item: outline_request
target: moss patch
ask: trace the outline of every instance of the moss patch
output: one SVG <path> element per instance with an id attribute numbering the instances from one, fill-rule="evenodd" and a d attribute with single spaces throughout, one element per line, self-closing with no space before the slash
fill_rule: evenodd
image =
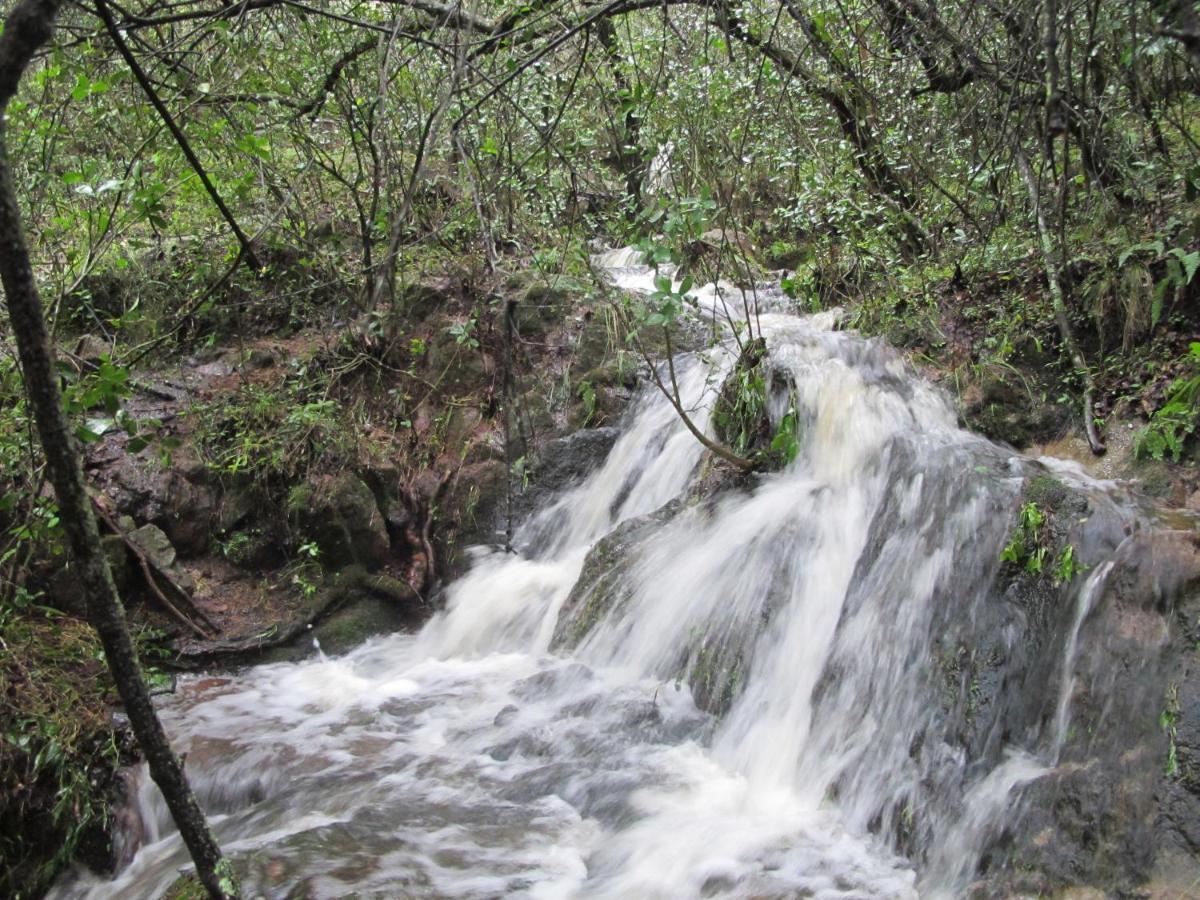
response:
<path id="1" fill-rule="evenodd" d="M 33 610 L 21 615 L 0 612 L 0 895 L 14 898 L 39 896 L 76 853 L 88 864 L 101 869 L 110 867 L 109 807 L 118 767 L 133 760 L 128 736 L 112 726 L 109 713 L 116 699 L 96 633 L 81 620 L 52 612 Z"/>

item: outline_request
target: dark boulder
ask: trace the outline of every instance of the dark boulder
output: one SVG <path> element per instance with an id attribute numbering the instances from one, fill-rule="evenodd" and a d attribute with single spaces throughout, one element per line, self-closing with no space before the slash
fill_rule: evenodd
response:
<path id="1" fill-rule="evenodd" d="M 327 567 L 335 570 L 351 564 L 360 564 L 370 569 L 379 567 L 389 558 L 390 544 L 384 518 L 369 487 L 354 473 L 344 472 L 337 475 L 321 476 L 293 488 L 288 497 L 288 518 L 301 540 L 315 543 L 319 548 L 321 562 Z"/>

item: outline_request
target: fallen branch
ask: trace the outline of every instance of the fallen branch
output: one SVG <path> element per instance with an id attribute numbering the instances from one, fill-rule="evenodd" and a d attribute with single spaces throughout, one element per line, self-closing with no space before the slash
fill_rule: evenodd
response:
<path id="1" fill-rule="evenodd" d="M 92 498 L 93 507 L 99 517 L 112 533 L 120 537 L 124 545 L 135 556 L 143 575 L 143 580 L 154 595 L 175 619 L 204 640 L 211 640 L 219 630 L 194 604 L 182 588 L 146 556 L 145 552 L 122 531 L 112 519 L 110 515 L 96 499 Z M 166 595 L 159 583 L 159 579 L 168 586 L 172 593 L 181 598 L 195 615 L 209 630 L 207 631 L 183 613 Z"/>

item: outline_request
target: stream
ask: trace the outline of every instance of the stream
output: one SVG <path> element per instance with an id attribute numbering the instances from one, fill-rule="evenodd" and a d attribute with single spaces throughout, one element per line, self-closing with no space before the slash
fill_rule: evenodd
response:
<path id="1" fill-rule="evenodd" d="M 952 404 L 885 343 L 837 329 L 836 313 L 794 316 L 777 289 L 756 298 L 773 366 L 792 380 L 801 438 L 796 460 L 746 487 L 679 504 L 657 520 L 640 519 L 697 489 L 703 451 L 661 393 L 648 389 L 630 409 L 604 465 L 522 525 L 513 555 L 478 547 L 470 572 L 447 588 L 447 605 L 418 633 L 375 638 L 342 657 L 261 666 L 227 677 L 188 676 L 159 708 L 218 836 L 243 875 L 248 897 L 902 898 L 964 896 L 985 845 L 1019 800 L 1021 787 L 1052 768 L 1070 723 L 1071 665 L 1079 631 L 1110 566 L 1076 579 L 1070 632 L 1060 647 L 1062 677 L 1049 684 L 1051 714 L 1034 730 L 995 737 L 996 751 L 985 766 L 941 733 L 936 641 L 950 619 L 972 617 L 988 599 L 1029 468 L 1056 464 L 1061 477 L 1104 491 L 1067 465 L 1033 461 L 958 428 Z M 156 898 L 190 863 L 155 790 L 143 777 L 139 803 L 146 835 L 131 863 L 111 881 L 76 871 L 51 893 L 56 898 Z M 645 522 L 596 596 L 571 649 L 557 635 L 590 548 L 618 528 Z M 736 354 L 723 345 L 675 361 L 683 403 L 701 427 Z M 688 686 L 716 656 L 737 662 L 721 670 L 727 707 L 719 717 L 699 709 Z M 625 290 L 651 290 L 653 272 L 614 252 L 599 261 Z M 701 310 L 719 309 L 734 289 L 709 286 L 696 293 Z"/>

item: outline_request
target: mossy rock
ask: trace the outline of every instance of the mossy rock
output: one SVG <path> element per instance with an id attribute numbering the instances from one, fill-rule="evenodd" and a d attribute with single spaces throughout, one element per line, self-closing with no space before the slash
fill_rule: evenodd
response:
<path id="1" fill-rule="evenodd" d="M 454 334 L 444 329 L 435 335 L 428 345 L 424 358 L 424 375 L 441 394 L 451 394 L 475 392 L 486 386 L 488 367 L 480 348 L 471 346 L 470 341 L 462 341 Z"/>
<path id="2" fill-rule="evenodd" d="M 222 555 L 234 565 L 242 569 L 253 570 L 269 565 L 278 560 L 279 552 L 273 540 L 258 527 L 232 532 L 221 543 Z"/>
<path id="3" fill-rule="evenodd" d="M 448 577 L 462 572 L 465 566 L 465 559 L 460 552 L 465 547 L 478 544 L 490 544 L 502 539 L 507 491 L 507 469 L 503 460 L 485 460 L 464 465 L 450 483 L 439 508 L 438 525 L 435 535 L 438 546 L 439 562 Z"/>
<path id="4" fill-rule="evenodd" d="M 739 456 L 754 460 L 761 470 L 779 469 L 795 455 L 795 443 L 790 453 L 776 445 L 777 428 L 772 416 L 772 405 L 786 405 L 793 387 L 788 374 L 772 368 L 764 339 L 756 338 L 745 345 L 736 364 L 723 383 L 713 408 L 713 424 L 716 437 Z M 790 420 L 795 431 L 792 437 L 799 441 L 799 425 L 794 416 Z"/>
<path id="5" fill-rule="evenodd" d="M 796 270 L 809 261 L 811 250 L 803 244 L 784 241 L 775 241 L 760 253 L 763 265 L 770 270 Z"/>
<path id="6" fill-rule="evenodd" d="M 302 539 L 316 543 L 320 550 L 320 561 L 331 570 L 357 563 L 372 569 L 382 565 L 390 556 L 390 545 L 384 518 L 369 487 L 353 473 L 345 472 L 335 476 L 321 476 L 314 480 L 298 485 L 290 492 L 287 505 L 289 521 Z"/>
<path id="7" fill-rule="evenodd" d="M 1011 373 L 1003 372 L 985 373 L 971 399 L 961 411 L 966 426 L 993 440 L 1009 444 L 1019 449 L 1052 440 L 1070 425 L 1071 413 L 1059 404 L 1045 400 L 1039 395 L 1036 385 L 1028 384 Z"/>
<path id="8" fill-rule="evenodd" d="M 577 371 L 591 371 L 616 363 L 631 351 L 625 340 L 624 334 L 612 319 L 603 314 L 592 314 L 586 318 L 575 342 L 573 366 Z"/>
<path id="9" fill-rule="evenodd" d="M 630 568 L 642 543 L 674 518 L 682 508 L 680 501 L 673 501 L 656 511 L 627 521 L 603 538 L 589 551 L 577 582 L 561 608 L 551 642 L 552 649 L 570 649 L 576 647 L 604 619 L 621 607 L 628 599 L 628 591 L 621 577 Z"/>
<path id="10" fill-rule="evenodd" d="M 708 516 L 711 502 L 744 483 L 734 472 L 729 477 L 713 479 L 709 484 L 712 493 L 670 502 L 654 512 L 628 521 L 600 540 L 587 555 L 579 579 L 561 609 L 550 646 L 556 650 L 578 647 L 598 625 L 616 615 L 630 599 L 633 588 L 624 576 L 638 565 L 641 548 L 647 540 L 682 516 Z M 766 604 L 763 613 L 745 621 L 732 617 L 711 625 L 710 632 L 696 635 L 672 664 L 668 676 L 688 683 L 696 706 L 717 716 L 725 713 L 742 690 L 753 647 L 770 620 L 771 603 Z"/>
<path id="11" fill-rule="evenodd" d="M 372 594 L 368 594 L 352 599 L 313 629 L 312 636 L 318 641 L 323 652 L 330 654 L 345 653 L 372 637 L 394 633 L 412 625 L 414 621 L 414 607 L 397 603 L 395 599 Z M 408 588 L 407 594 L 411 598 L 412 592 Z"/>
<path id="12" fill-rule="evenodd" d="M 589 286 L 581 280 L 573 277 L 560 275 L 533 282 L 516 295 L 517 303 L 515 313 L 518 330 L 523 337 L 538 337 L 563 324 L 572 310 L 589 296 Z"/>
<path id="13" fill-rule="evenodd" d="M 48 603 L 55 608 L 82 617 L 87 617 L 86 599 L 82 585 L 69 561 L 65 561 L 49 578 L 47 592 Z M 101 545 L 108 563 L 118 594 L 124 596 L 133 584 L 133 567 L 128 549 L 121 536 L 113 534 L 101 535 Z"/>
<path id="14" fill-rule="evenodd" d="M 429 281 L 431 282 L 414 282 L 397 288 L 395 300 L 396 309 L 409 323 L 420 323 L 438 311 L 446 308 L 455 299 L 445 283 Z"/>

